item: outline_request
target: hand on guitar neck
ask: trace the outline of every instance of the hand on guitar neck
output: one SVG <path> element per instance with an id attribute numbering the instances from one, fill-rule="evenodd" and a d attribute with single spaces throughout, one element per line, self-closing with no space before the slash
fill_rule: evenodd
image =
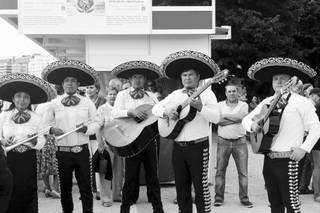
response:
<path id="1" fill-rule="evenodd" d="M 140 111 L 136 109 L 132 109 L 128 110 L 127 114 L 128 116 L 133 118 L 139 123 L 147 119 L 148 118 L 148 114 L 146 112 Z"/>

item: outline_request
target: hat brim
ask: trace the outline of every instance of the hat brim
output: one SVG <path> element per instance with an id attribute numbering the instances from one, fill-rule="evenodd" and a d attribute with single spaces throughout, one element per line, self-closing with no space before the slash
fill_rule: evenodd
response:
<path id="1" fill-rule="evenodd" d="M 254 63 L 248 70 L 248 77 L 253 80 L 257 80 L 262 81 L 271 82 L 274 75 L 281 74 L 287 74 L 291 76 L 295 76 L 299 77 L 302 81 L 305 81 L 316 76 L 316 74 L 315 70 L 310 67 L 302 62 L 289 58 L 275 57 L 270 57 L 272 58 L 268 58 L 262 59 Z"/>
<path id="2" fill-rule="evenodd" d="M 131 78 L 132 76 L 136 74 L 140 74 L 144 76 L 148 79 L 150 80 L 154 80 L 159 78 L 160 76 L 159 74 L 151 71 L 147 69 L 132 69 L 128 70 L 125 70 L 118 74 L 117 75 L 118 78 L 122 78 L 127 79 Z"/>
<path id="3" fill-rule="evenodd" d="M 305 81 L 309 80 L 311 77 L 300 70 L 293 67 L 283 66 L 279 66 L 273 65 L 275 66 L 271 66 L 265 67 L 257 71 L 253 76 L 253 78 L 259 81 L 263 81 L 272 82 L 273 76 L 275 75 L 282 74 L 286 74 L 290 76 L 297 76 L 300 80 Z"/>
<path id="4" fill-rule="evenodd" d="M 56 70 L 49 73 L 48 74 L 46 78 L 47 81 L 51 83 L 61 85 L 65 78 L 69 77 L 73 77 L 76 78 L 80 85 L 81 86 L 87 86 L 95 84 L 95 80 L 91 75 L 76 68 L 68 67 L 64 67 Z"/>
<path id="5" fill-rule="evenodd" d="M 53 84 L 56 84 L 61 85 L 65 78 L 69 77 L 73 77 L 76 78 L 80 85 L 81 86 L 87 86 L 92 85 L 98 82 L 99 77 L 97 73 L 93 68 L 86 64 L 79 61 L 73 60 L 62 60 L 60 61 L 56 61 L 50 64 L 43 70 L 42 74 L 42 78 L 47 81 Z"/>
<path id="6" fill-rule="evenodd" d="M 144 75 L 146 79 L 151 80 L 155 80 L 161 77 L 160 68 L 159 66 L 151 62 L 147 61 L 129 61 L 119 65 L 112 70 L 112 75 L 117 76 L 115 77 L 121 78 L 128 79 L 132 77 L 133 75 L 138 74 Z"/>
<path id="7" fill-rule="evenodd" d="M 212 68 L 205 63 L 199 60 L 191 58 L 181 58 L 183 59 L 178 59 L 170 63 L 165 67 L 165 71 L 164 73 L 166 77 L 176 79 L 180 79 L 181 77 L 181 73 L 189 69 L 193 69 L 200 74 L 200 79 L 204 79 L 209 78 L 214 76 L 215 74 L 212 70 Z"/>
<path id="8" fill-rule="evenodd" d="M 162 62 L 161 69 L 162 74 L 168 78 L 180 79 L 181 73 L 189 69 L 193 69 L 200 74 L 200 79 L 204 79 L 212 77 L 220 71 L 219 66 L 208 56 L 200 52 L 189 50 L 183 50 L 171 54 L 165 58 L 166 59 Z"/>

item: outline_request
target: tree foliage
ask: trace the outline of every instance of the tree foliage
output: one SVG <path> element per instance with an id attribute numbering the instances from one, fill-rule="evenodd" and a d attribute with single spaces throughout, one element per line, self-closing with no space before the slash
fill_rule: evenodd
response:
<path id="1" fill-rule="evenodd" d="M 276 56 L 289 57 L 304 61 L 314 67 L 319 67 L 320 59 L 320 42 L 319 38 L 320 32 L 320 5 L 319 1 L 302 0 L 285 0 L 281 1 L 275 0 L 217 0 L 217 25 L 232 25 L 232 39 L 228 41 L 213 41 L 212 54 L 214 58 L 218 59 L 221 65 L 235 71 L 237 65 L 242 66 L 242 75 L 244 76 L 249 66 L 256 61 L 262 58 Z"/>

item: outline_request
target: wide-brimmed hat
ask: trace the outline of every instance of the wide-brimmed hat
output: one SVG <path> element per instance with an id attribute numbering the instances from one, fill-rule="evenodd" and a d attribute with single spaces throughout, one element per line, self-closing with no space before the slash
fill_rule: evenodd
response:
<path id="1" fill-rule="evenodd" d="M 31 100 L 31 104 L 38 104 L 46 102 L 50 100 L 55 97 L 55 93 L 49 83 L 35 76 L 23 73 L 13 73 L 9 74 L 1 75 L 0 82 L 0 99 L 11 102 L 14 95 L 18 92 L 24 92 L 30 95 Z"/>
<path id="2" fill-rule="evenodd" d="M 147 61 L 143 61 L 139 60 L 140 61 L 131 61 L 123 63 L 115 67 L 112 71 L 112 75 L 117 76 L 115 77 L 127 79 L 131 77 L 136 74 L 140 74 L 144 75 L 147 79 L 152 80 L 153 80 L 157 79 L 161 77 L 160 68 L 159 66 L 151 62 Z"/>
<path id="3" fill-rule="evenodd" d="M 293 59 L 287 58 L 275 57 L 271 57 L 273 58 L 268 58 L 258 61 L 251 66 L 248 71 L 248 75 L 250 79 L 262 81 L 267 81 L 271 82 L 272 81 L 272 77 L 277 74 L 287 74 L 291 76 L 296 76 L 303 81 L 316 76 L 316 74 L 315 70 L 310 67 L 302 62 Z"/>
<path id="4" fill-rule="evenodd" d="M 47 81 L 53 84 L 57 84 L 61 85 L 63 81 L 66 77 L 73 77 L 77 79 L 77 80 L 80 84 L 80 86 L 87 86 L 92 85 L 98 82 L 99 77 L 97 73 L 93 68 L 86 64 L 76 60 L 59 60 L 61 61 L 56 61 L 48 65 L 42 72 L 42 78 Z"/>
<path id="5" fill-rule="evenodd" d="M 179 79 L 182 72 L 188 69 L 193 69 L 197 71 L 200 75 L 200 79 L 204 79 L 212 77 L 217 73 L 220 72 L 219 66 L 208 56 L 202 53 L 194 51 L 188 50 L 183 50 L 185 51 L 180 51 L 173 53 L 166 57 L 161 66 L 161 70 L 162 74 L 168 78 Z"/>

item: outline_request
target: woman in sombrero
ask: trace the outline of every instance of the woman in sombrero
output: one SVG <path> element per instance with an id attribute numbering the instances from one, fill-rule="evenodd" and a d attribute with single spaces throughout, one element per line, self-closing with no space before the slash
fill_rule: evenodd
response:
<path id="1" fill-rule="evenodd" d="M 42 131 L 46 129 L 42 126 L 41 117 L 31 110 L 31 104 L 39 104 L 50 100 L 53 93 L 49 84 L 41 79 L 31 75 L 20 73 L 3 75 L 0 80 L 0 99 L 7 101 L 12 102 L 10 108 L 0 114 L 0 126 L 1 142 L 3 146 L 7 147 L 37 134 L 37 136 L 25 143 L 16 147 L 7 153 L 7 160 L 8 166 L 12 173 L 13 177 L 13 189 L 9 206 L 7 212 L 14 213 L 38 213 L 37 188 L 37 177 L 36 173 L 37 169 L 36 154 L 36 149 L 41 149 L 45 142 Z"/>
<path id="2" fill-rule="evenodd" d="M 262 151 L 265 156 L 263 168 L 263 174 L 267 190 L 272 213 L 300 213 L 300 205 L 298 189 L 298 161 L 302 159 L 307 152 L 310 152 L 320 136 L 320 124 L 312 102 L 296 93 L 289 90 L 289 91 L 282 95 L 277 105 L 273 111 L 273 115 L 278 114 L 280 120 L 278 124 L 279 130 L 269 137 L 271 141 L 269 150 Z M 279 94 L 281 94 L 291 77 L 296 76 L 303 81 L 315 77 L 316 73 L 312 68 L 305 64 L 289 58 L 278 58 L 269 58 L 258 61 L 249 68 L 248 73 L 249 78 L 256 80 L 263 81 L 271 83 L 274 91 L 274 95 L 265 99 L 250 113 L 243 119 L 242 124 L 245 129 L 249 132 L 261 132 L 261 127 L 258 123 L 259 120 L 254 119 L 254 115 L 259 115 L 263 106 L 271 104 Z M 309 132 L 304 142 L 303 140 L 305 131 Z"/>

